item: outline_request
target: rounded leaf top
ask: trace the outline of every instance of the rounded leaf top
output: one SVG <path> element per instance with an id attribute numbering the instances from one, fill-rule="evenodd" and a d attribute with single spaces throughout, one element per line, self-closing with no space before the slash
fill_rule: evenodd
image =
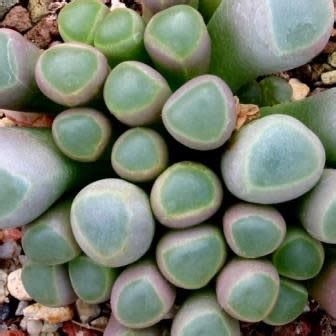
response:
<path id="1" fill-rule="evenodd" d="M 60 113 L 55 119 L 52 125 L 53 138 L 58 147 L 65 155 L 74 160 L 84 162 L 89 162 L 96 161 L 103 153 L 110 141 L 112 130 L 111 124 L 108 118 L 102 113 L 96 110 L 89 108 L 73 108 Z"/>
<path id="2" fill-rule="evenodd" d="M 326 243 L 336 244 L 336 227 L 335 223 L 336 213 L 336 169 L 325 169 L 319 182 L 310 192 L 304 195 L 300 201 L 300 205 L 297 211 L 303 226 L 312 237 Z"/>
<path id="3" fill-rule="evenodd" d="M 171 91 L 166 80 L 155 70 L 146 64 L 134 61 L 127 61 L 116 66 L 109 75 L 106 81 L 104 89 L 104 99 L 107 106 L 111 113 L 119 120 L 129 126 L 138 126 L 151 124 L 159 120 L 162 108 L 164 104 L 170 95 Z"/>
<path id="4" fill-rule="evenodd" d="M 71 224 L 74 235 L 78 243 L 86 255 L 98 263 L 102 265 L 113 267 L 120 267 L 131 263 L 142 257 L 149 248 L 153 238 L 154 232 L 154 223 L 147 195 L 138 187 L 128 182 L 118 179 L 105 179 L 90 184 L 82 190 L 74 199 L 71 210 Z"/>
<path id="5" fill-rule="evenodd" d="M 259 119 L 247 125 L 240 130 L 233 139 L 231 145 L 223 155 L 221 165 L 224 181 L 229 190 L 237 197 L 243 200 L 255 203 L 271 204 L 289 201 L 302 195 L 311 189 L 320 179 L 325 163 L 325 151 L 318 137 L 299 121 L 292 117 L 281 115 L 274 115 Z"/>
<path id="6" fill-rule="evenodd" d="M 183 230 L 173 231 L 168 233 L 162 237 L 157 246 L 156 252 L 157 264 L 162 274 L 172 283 L 178 287 L 189 289 L 197 289 L 206 286 L 209 282 L 222 267 L 226 258 L 226 246 L 222 235 L 218 228 L 208 225 L 203 225 L 196 227 Z"/>
<path id="7" fill-rule="evenodd" d="M 108 14 L 100 24 L 95 32 L 94 42 L 94 46 L 106 56 L 111 66 L 112 66 L 124 61 L 141 59 L 145 57 L 144 36 L 145 25 L 140 15 L 134 10 L 127 8 L 115 8 Z"/>
<path id="8" fill-rule="evenodd" d="M 288 229 L 285 239 L 278 249 L 273 254 L 272 260 L 280 275 L 296 280 L 306 280 L 315 277 L 320 272 L 323 265 L 325 256 L 324 249 L 321 243 L 310 236 L 303 230 L 300 228 L 288 228 Z"/>
<path id="9" fill-rule="evenodd" d="M 75 239 L 71 230 L 70 219 L 71 200 L 65 200 L 51 208 L 36 220 L 24 227 L 23 231 L 22 244 L 25 253 L 32 261 L 39 263 L 49 265 L 63 264 L 73 259 L 79 255 L 81 251 Z"/>
<path id="10" fill-rule="evenodd" d="M 201 164 L 193 162 L 180 162 L 171 166 L 167 169 L 158 177 L 153 186 L 150 197 L 151 204 L 154 214 L 161 224 L 174 228 L 184 228 L 198 224 L 210 218 L 219 208 L 221 204 L 223 196 L 223 192 L 221 184 L 217 176 L 208 168 Z"/>
<path id="11" fill-rule="evenodd" d="M 219 303 L 228 314 L 237 319 L 248 322 L 257 322 L 263 320 L 272 310 L 276 303 L 278 297 L 280 286 L 280 280 L 277 272 L 270 262 L 262 260 L 251 260 L 237 259 L 232 261 L 224 267 L 217 280 L 217 298 Z"/>
<path id="12" fill-rule="evenodd" d="M 49 98 L 59 104 L 71 107 L 86 104 L 98 96 L 108 73 L 109 67 L 105 56 L 93 47 L 79 43 L 62 43 L 44 51 L 40 57 L 36 65 L 35 74 L 37 83 L 41 91 Z"/>
<path id="13" fill-rule="evenodd" d="M 163 122 L 167 130 L 176 140 L 193 149 L 204 150 L 208 150 L 217 148 L 223 145 L 230 137 L 235 127 L 237 118 L 235 102 L 232 92 L 224 82 L 218 77 L 210 75 L 204 75 L 195 78 L 188 82 L 175 92 L 168 100 L 164 106 L 162 113 Z"/>
<path id="14" fill-rule="evenodd" d="M 36 63 L 40 54 L 40 50 L 33 44 L 26 39 L 19 33 L 11 29 L 1 28 L 0 31 L 0 108 L 11 109 L 26 107 L 25 104 L 29 103 L 33 95 L 38 91 L 34 76 L 34 71 Z"/>
<path id="15" fill-rule="evenodd" d="M 211 44 L 210 38 L 205 24 L 203 19 L 199 12 L 190 6 L 184 5 L 177 5 L 162 11 L 155 15 L 149 22 L 145 31 L 145 47 L 157 67 L 166 75 L 170 82 L 177 86 L 196 76 L 206 73 L 208 69 L 210 60 Z"/>
<path id="16" fill-rule="evenodd" d="M 97 28 L 109 11 L 108 7 L 100 0 L 73 0 L 61 9 L 58 18 L 58 26 L 60 34 L 64 41 L 68 42 L 72 42 L 72 41 L 85 43 L 93 45 L 94 37 Z"/>
<path id="17" fill-rule="evenodd" d="M 49 266 L 31 262 L 27 262 L 23 267 L 21 275 L 22 282 L 26 291 L 36 302 L 49 307 L 62 307 L 74 303 L 76 299 L 76 295 L 73 290 L 70 281 L 65 265 L 57 265 Z"/>
<path id="18" fill-rule="evenodd" d="M 233 319 L 224 312 L 217 302 L 214 294 L 205 292 L 206 293 L 199 293 L 189 298 L 182 306 L 174 318 L 171 331 L 171 336 L 193 336 L 197 335 L 226 336 L 239 336 L 241 335 L 238 321 Z"/>
<path id="19" fill-rule="evenodd" d="M 225 213 L 223 220 L 223 225 L 225 237 L 231 249 L 238 255 L 245 258 L 258 258 L 271 253 L 281 244 L 285 236 L 286 230 L 286 224 L 281 214 L 274 208 L 267 206 L 239 203 L 229 208 Z"/>
<path id="20" fill-rule="evenodd" d="M 138 182 L 142 182 L 149 181 L 157 177 L 166 167 L 168 163 L 168 148 L 163 138 L 155 131 L 148 128 L 133 128 L 127 131 L 118 138 L 113 147 L 111 159 L 113 168 L 119 176 L 128 180 Z"/>
<path id="21" fill-rule="evenodd" d="M 162 319 L 171 309 L 175 300 L 175 290 L 162 276 L 154 263 L 146 261 L 135 265 L 130 266 L 124 271 L 120 275 L 116 281 L 112 289 L 111 301 L 111 305 L 113 316 L 123 325 L 130 328 L 146 328 L 154 325 Z"/>

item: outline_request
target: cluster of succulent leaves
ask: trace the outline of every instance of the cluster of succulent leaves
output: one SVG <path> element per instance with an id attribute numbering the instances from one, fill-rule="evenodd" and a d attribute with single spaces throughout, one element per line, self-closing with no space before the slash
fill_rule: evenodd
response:
<path id="1" fill-rule="evenodd" d="M 129 8 L 109 8 L 99 0 L 73 0 L 60 11 L 58 22 L 63 42 L 42 52 L 16 32 L 0 28 L 0 109 L 26 112 L 39 111 L 56 116 L 51 128 L 0 128 L 0 228 L 23 226 L 23 248 L 29 260 L 23 267 L 22 278 L 26 291 L 39 303 L 54 307 L 72 304 L 78 297 L 89 303 L 101 303 L 111 298 L 112 314 L 106 335 L 155 335 L 162 335 L 159 322 L 172 314 L 174 305 L 179 308 L 173 319 L 171 336 L 213 335 L 240 335 L 238 320 L 252 322 L 263 321 L 271 325 L 282 325 L 294 320 L 304 310 L 309 292 L 336 318 L 336 307 L 333 295 L 336 272 L 333 248 L 326 244 L 336 244 L 336 89 L 331 89 L 297 102 L 292 101 L 292 89 L 286 81 L 277 77 L 256 78 L 303 65 L 322 50 L 332 30 L 334 15 L 332 0 L 279 1 L 275 0 L 142 0 L 143 16 Z M 261 108 L 261 117 L 236 131 L 237 101 L 233 95 L 238 95 L 241 102 L 258 104 Z"/>

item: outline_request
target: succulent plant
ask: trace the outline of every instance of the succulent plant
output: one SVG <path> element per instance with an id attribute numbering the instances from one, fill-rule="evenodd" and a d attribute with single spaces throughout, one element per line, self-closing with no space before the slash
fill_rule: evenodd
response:
<path id="1" fill-rule="evenodd" d="M 218 228 L 210 225 L 201 225 L 194 228 L 172 231 L 165 234 L 160 240 L 157 245 L 156 252 L 156 258 L 158 267 L 166 279 L 176 286 L 186 289 L 198 289 L 207 285 L 210 281 L 222 267 L 226 258 L 226 246 L 222 235 Z"/>
<path id="2" fill-rule="evenodd" d="M 225 313 L 216 301 L 216 296 L 211 292 L 206 292 L 202 293 L 198 293 L 192 296 L 187 300 L 184 303 L 178 312 L 173 321 L 171 332 L 171 336 L 193 336 L 197 335 L 226 336 L 239 336 L 241 335 L 238 321 L 233 319 Z"/>
<path id="3" fill-rule="evenodd" d="M 223 0 L 209 22 L 208 27 L 212 42 L 212 50 L 210 72 L 223 78 L 234 91 L 259 76 L 291 69 L 307 63 L 321 51 L 328 41 L 334 22 L 334 9 L 333 0 L 280 1 L 276 0 L 252 0 L 247 3 L 243 0 Z"/>
<path id="4" fill-rule="evenodd" d="M 37 219 L 23 228 L 22 245 L 25 253 L 29 259 L 37 263 L 48 265 L 52 265 L 63 264 L 71 260 L 79 255 L 81 251 L 71 231 L 70 218 L 70 212 L 72 200 L 67 199 L 61 201 L 50 209 Z"/>
<path id="5" fill-rule="evenodd" d="M 85 255 L 81 255 L 69 262 L 68 269 L 71 282 L 73 288 L 78 297 L 86 303 L 93 304 L 101 303 L 107 301 L 110 297 L 112 286 L 117 277 L 117 273 L 114 269 L 102 266 L 98 264 Z"/>
<path id="6" fill-rule="evenodd" d="M 34 76 L 35 65 L 40 54 L 40 50 L 33 44 L 27 40 L 20 34 L 16 31 L 4 28 L 0 28 L 0 108 L 13 109 L 18 109 L 24 107 L 34 96 L 38 91 Z"/>
<path id="7" fill-rule="evenodd" d="M 286 232 L 286 224 L 282 216 L 275 208 L 268 206 L 256 205 L 252 204 L 238 203 L 227 210 L 224 215 L 223 222 L 224 233 L 227 242 L 232 250 L 239 256 L 246 258 L 258 258 L 271 253 L 276 249 L 277 249 L 284 239 Z"/>
<path id="8" fill-rule="evenodd" d="M 308 301 L 308 294 L 307 290 L 304 285 L 294 281 L 283 278 L 280 278 L 280 290 L 278 298 L 276 304 L 269 315 L 264 319 L 264 322 L 271 325 L 284 325 L 291 322 L 297 318 L 303 312 L 306 305 Z"/>
<path id="9" fill-rule="evenodd" d="M 335 167 L 336 163 L 336 138 L 333 125 L 336 123 L 336 115 L 334 112 L 336 101 L 336 88 L 332 88 L 309 97 L 297 102 L 285 103 L 275 106 L 267 108 L 266 107 L 261 109 L 261 114 L 265 116 L 273 114 L 286 114 L 296 118 L 306 125 L 309 128 L 318 136 L 325 148 L 327 161 L 330 166 Z"/>
<path id="10" fill-rule="evenodd" d="M 91 46 L 80 43 L 64 43 L 53 46 L 42 53 L 37 62 L 35 72 L 35 76 L 37 84 L 43 94 L 55 102 L 62 105 L 72 107 L 86 104 L 98 97 L 102 88 L 109 71 L 107 60 L 103 54 Z"/>
<path id="11" fill-rule="evenodd" d="M 95 33 L 98 27 L 105 17 L 109 12 L 108 8 L 101 0 L 74 0 L 63 7 L 58 16 L 58 29 L 63 40 L 67 42 L 80 42 L 93 45 Z"/>
<path id="12" fill-rule="evenodd" d="M 303 230 L 301 228 L 289 227 L 285 238 L 283 242 L 280 246 L 274 253 L 272 258 L 274 266 L 276 267 L 280 275 L 296 280 L 306 280 L 315 277 L 320 272 L 324 262 L 325 253 L 322 244 L 310 236 Z"/>
<path id="13" fill-rule="evenodd" d="M 335 294 L 336 272 L 336 262 L 333 257 L 333 259 L 328 259 L 319 275 L 309 282 L 308 289 L 309 295 L 313 297 L 319 304 L 319 306 L 335 319 L 336 317 L 336 303 Z"/>
<path id="14" fill-rule="evenodd" d="M 170 134 L 178 141 L 188 147 L 199 150 L 208 150 L 217 148 L 223 145 L 230 137 L 236 125 L 237 118 L 235 101 L 232 93 L 228 86 L 218 77 L 210 75 L 204 75 L 195 78 L 188 82 L 175 92 L 168 100 L 164 106 L 162 112 L 163 123 Z"/>
<path id="15" fill-rule="evenodd" d="M 285 79 L 278 77 L 274 76 L 270 76 L 261 80 L 259 83 L 261 90 L 262 97 L 261 106 L 271 106 L 286 102 L 291 101 L 293 94 L 293 90 L 289 83 Z"/>
<path id="16" fill-rule="evenodd" d="M 107 79 L 104 88 L 104 99 L 107 106 L 111 113 L 119 120 L 123 123 L 130 126 L 139 126 L 151 124 L 159 121 L 162 108 L 167 98 L 171 95 L 171 91 L 166 80 L 155 70 L 146 64 L 135 61 L 127 61 L 118 65 L 112 70 Z"/>
<path id="17" fill-rule="evenodd" d="M 280 286 L 280 281 L 279 276 L 275 268 L 269 261 L 261 260 L 234 259 L 223 268 L 217 280 L 217 285 L 216 289 L 217 295 L 217 300 L 226 313 L 239 320 L 249 322 L 257 322 L 266 318 L 275 306 L 279 294 Z"/>
<path id="18" fill-rule="evenodd" d="M 146 49 L 159 71 L 164 74 L 168 81 L 173 87 L 177 87 L 194 77 L 204 74 L 208 71 L 210 61 L 211 43 L 207 29 L 203 19 L 199 12 L 190 6 L 184 5 L 177 5 L 164 10 L 156 14 L 149 22 L 146 27 L 144 39 Z"/>
<path id="19" fill-rule="evenodd" d="M 300 201 L 300 205 L 296 209 L 303 226 L 311 236 L 320 241 L 327 243 L 335 244 L 336 242 L 335 220 L 336 206 L 336 195 L 335 191 L 336 181 L 336 170 L 332 169 L 325 169 L 317 185 L 308 193 L 303 196 Z"/>
<path id="20" fill-rule="evenodd" d="M 74 235 L 79 245 L 85 254 L 98 263 L 105 266 L 116 267 L 124 266 L 136 261 L 146 253 L 150 246 L 154 235 L 154 223 L 147 195 L 138 187 L 128 182 L 118 179 L 103 179 L 90 184 L 80 191 L 78 195 L 74 199 L 71 210 L 71 224 Z"/>
<path id="21" fill-rule="evenodd" d="M 199 0 L 141 0 L 142 10 L 142 15 L 146 23 L 150 20 L 152 16 L 161 11 L 170 7 L 182 4 L 184 4 L 192 6 L 197 9 L 199 2 Z"/>
<path id="22" fill-rule="evenodd" d="M 104 332 L 104 336 L 162 336 L 162 332 L 157 328 L 156 327 L 152 327 L 144 329 L 131 329 L 126 327 L 121 324 L 111 315 L 111 316 Z"/>
<path id="23" fill-rule="evenodd" d="M 113 315 L 118 322 L 127 327 L 136 329 L 150 327 L 154 325 L 158 322 L 169 312 L 173 305 L 175 300 L 175 290 L 162 276 L 154 263 L 149 261 L 144 261 L 130 266 L 124 271 L 120 275 L 117 279 L 112 289 L 111 300 L 111 306 Z"/>
<path id="24" fill-rule="evenodd" d="M 34 300 L 43 305 L 50 307 L 61 307 L 75 302 L 76 296 L 71 286 L 70 280 L 65 265 L 54 265 L 50 266 L 31 262 L 27 262 L 23 267 L 21 277 L 24 287 L 27 292 Z"/>
<path id="25" fill-rule="evenodd" d="M 22 226 L 29 223 L 37 218 L 44 212 L 65 192 L 75 186 L 87 182 L 87 178 L 83 178 L 87 172 L 88 168 L 69 159 L 60 153 L 53 141 L 50 129 L 8 128 L 1 127 L 0 133 L 0 228 L 5 228 Z M 90 170 L 90 173 L 94 178 L 95 174 Z"/>
<path id="26" fill-rule="evenodd" d="M 129 130 L 122 134 L 116 141 L 113 146 L 111 160 L 113 169 L 121 177 L 128 180 L 136 182 L 145 182 L 155 179 L 166 167 L 168 163 L 168 148 L 164 140 L 159 133 L 148 128 L 138 127 Z"/>
<path id="27" fill-rule="evenodd" d="M 233 138 L 231 145 L 224 153 L 221 165 L 224 181 L 228 189 L 237 197 L 245 201 L 264 204 L 271 204 L 289 201 L 302 195 L 311 189 L 320 179 L 325 163 L 325 154 L 323 146 L 317 136 L 299 121 L 291 117 L 282 115 L 274 115 L 259 119 L 243 127 Z"/>
<path id="28" fill-rule="evenodd" d="M 207 167 L 199 163 L 185 161 L 174 164 L 165 170 L 155 181 L 151 191 L 150 199 L 153 212 L 160 223 L 168 227 L 175 228 L 184 228 L 198 224 L 210 218 L 219 208 L 222 202 L 223 196 L 223 192 L 221 184 L 217 176 Z"/>
<path id="29" fill-rule="evenodd" d="M 238 90 L 237 95 L 239 98 L 240 103 L 245 104 L 254 104 L 260 106 L 262 106 L 262 94 L 261 87 L 257 81 L 256 80 L 252 80 L 247 84 L 242 87 Z"/>
<path id="30" fill-rule="evenodd" d="M 74 109 L 69 109 L 57 115 L 52 125 L 52 130 L 53 138 L 58 147 L 65 155 L 74 160 L 84 162 L 92 162 L 99 159 L 106 149 L 111 138 L 112 130 L 111 124 L 108 118 L 103 113 L 91 108 L 72 108 Z"/>
<path id="31" fill-rule="evenodd" d="M 95 31 L 94 40 L 94 46 L 106 56 L 111 66 L 115 66 L 121 62 L 129 60 L 142 60 L 146 59 L 146 53 L 144 45 L 144 37 L 145 25 L 140 15 L 134 10 L 127 8 L 115 8 L 106 15 Z"/>

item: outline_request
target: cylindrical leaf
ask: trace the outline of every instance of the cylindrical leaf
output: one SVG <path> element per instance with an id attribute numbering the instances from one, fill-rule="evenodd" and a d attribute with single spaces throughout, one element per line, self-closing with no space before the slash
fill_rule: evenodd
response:
<path id="1" fill-rule="evenodd" d="M 89 108 L 73 108 L 60 113 L 55 119 L 52 125 L 52 130 L 53 138 L 58 147 L 65 155 L 74 160 L 84 162 L 90 162 L 98 160 L 107 147 L 111 138 L 112 128 L 110 121 L 104 114 L 96 110 Z"/>
<path id="2" fill-rule="evenodd" d="M 208 27 L 212 42 L 211 72 L 223 78 L 234 91 L 238 88 L 259 76 L 287 70 L 303 65 L 320 53 L 328 41 L 333 27 L 334 19 L 334 9 L 333 0 L 252 0 L 248 1 L 242 0 L 224 0 L 220 5 L 209 22 Z"/>
<path id="3" fill-rule="evenodd" d="M 105 16 L 104 20 L 100 23 L 95 32 L 94 42 L 94 46 L 106 56 L 111 66 L 114 66 L 121 62 L 129 60 L 141 60 L 146 57 L 146 53 L 144 45 L 144 35 L 145 25 L 140 15 L 134 10 L 127 8 L 114 8 L 109 14 Z"/>
<path id="4" fill-rule="evenodd" d="M 73 107 L 86 104 L 98 97 L 108 74 L 109 68 L 107 60 L 103 54 L 91 46 L 80 43 L 63 43 L 55 46 L 44 51 L 38 60 L 35 71 L 36 81 L 41 91 L 49 98 L 55 102 L 62 105 Z"/>
<path id="5" fill-rule="evenodd" d="M 272 310 L 276 303 L 278 297 L 280 286 L 280 280 L 277 272 L 270 262 L 262 260 L 256 260 L 236 259 L 227 264 L 220 274 L 217 281 L 217 299 L 219 303 L 228 314 L 237 319 L 248 322 L 257 322 L 263 320 Z"/>
<path id="6" fill-rule="evenodd" d="M 168 100 L 164 106 L 162 113 L 163 123 L 170 134 L 178 141 L 188 147 L 199 150 L 209 150 L 217 148 L 223 145 L 230 137 L 236 125 L 237 114 L 235 101 L 232 92 L 224 82 L 218 77 L 209 75 L 204 75 L 195 78 L 188 82 L 175 92 Z"/>
<path id="7" fill-rule="evenodd" d="M 145 47 L 157 67 L 166 77 L 173 86 L 177 87 L 196 76 L 207 73 L 209 67 L 211 48 L 211 41 L 205 24 L 202 17 L 199 12 L 190 6 L 184 5 L 177 5 L 160 12 L 153 17 L 148 24 L 145 31 Z"/>
<path id="8" fill-rule="evenodd" d="M 158 322 L 169 312 L 173 305 L 175 298 L 175 290 L 162 276 L 154 263 L 146 261 L 128 267 L 118 278 L 113 286 L 111 298 L 111 306 L 114 317 L 122 324 L 130 328 L 144 328 L 152 326 Z"/>
<path id="9" fill-rule="evenodd" d="M 62 194 L 73 186 L 87 169 L 81 165 L 65 157 L 57 148 L 53 141 L 50 129 L 6 128 L 1 127 L 0 133 L 0 228 L 13 227 L 21 226 L 29 223 L 35 219 L 48 209 Z"/>
<path id="10" fill-rule="evenodd" d="M 24 233 L 22 239 L 22 245 L 25 253 L 33 262 L 49 265 L 63 264 L 73 259 L 79 255 L 81 251 L 72 233 L 70 222 L 70 212 L 72 200 L 65 200 L 60 202 L 30 224 L 24 227 Z"/>
<path id="11" fill-rule="evenodd" d="M 322 244 L 310 236 L 303 230 L 299 228 L 288 228 L 285 239 L 279 248 L 275 252 L 273 255 L 273 263 L 277 269 L 280 275 L 296 280 L 306 280 L 315 277 L 320 271 L 324 262 L 324 250 Z"/>
<path id="12" fill-rule="evenodd" d="M 154 233 L 154 223 L 147 195 L 138 187 L 128 182 L 118 179 L 105 179 L 90 184 L 78 193 L 74 200 L 71 209 L 71 224 L 74 235 L 78 243 L 86 255 L 98 263 L 102 265 L 113 267 L 120 267 L 131 263 L 137 260 L 144 255 L 151 245 Z"/>
<path id="13" fill-rule="evenodd" d="M 97 28 L 109 11 L 108 7 L 100 0 L 74 0 L 64 6 L 58 16 L 58 27 L 60 34 L 64 41 L 69 42 L 80 42 L 93 45 L 94 37 Z"/>
<path id="14" fill-rule="evenodd" d="M 238 255 L 245 258 L 258 258 L 271 253 L 281 244 L 285 236 L 286 230 L 286 224 L 281 214 L 274 207 L 241 203 L 240 203 L 229 208 L 225 213 L 223 220 L 223 225 L 225 237 L 231 249 Z"/>
<path id="15" fill-rule="evenodd" d="M 167 280 L 168 280 L 176 286 L 187 289 L 198 289 L 206 286 L 209 282 L 222 267 L 226 258 L 226 246 L 222 235 L 218 228 L 208 225 L 203 225 L 198 227 L 169 232 L 162 237 L 157 246 L 156 253 L 157 263 L 160 270 Z"/>
<path id="16" fill-rule="evenodd" d="M 157 132 L 147 128 L 133 128 L 127 131 L 118 138 L 113 147 L 111 159 L 113 168 L 119 176 L 125 179 L 136 182 L 143 182 L 152 180 L 158 176 L 166 167 L 168 163 L 168 148 L 164 140 Z"/>
<path id="17" fill-rule="evenodd" d="M 215 295 L 211 292 L 206 292 L 193 295 L 186 301 L 179 310 L 173 321 L 171 332 L 171 336 L 193 336 L 197 335 L 226 336 L 239 336 L 241 335 L 238 321 L 233 319 L 224 312 L 217 302 Z"/>
<path id="18" fill-rule="evenodd" d="M 325 148 L 327 161 L 332 167 L 336 167 L 336 133 L 334 130 L 334 126 L 336 123 L 336 113 L 334 113 L 336 101 L 336 88 L 332 88 L 297 102 L 285 103 L 272 107 L 260 109 L 262 116 L 274 114 L 285 114 L 293 116 L 299 120 L 309 128 L 318 136 Z"/>
<path id="19" fill-rule="evenodd" d="M 56 265 L 50 266 L 29 262 L 24 265 L 21 276 L 24 287 L 27 292 L 34 300 L 43 305 L 50 307 L 59 307 L 68 305 L 75 302 L 76 296 L 71 286 L 70 280 L 65 265 Z"/>
<path id="20" fill-rule="evenodd" d="M 68 269 L 71 282 L 73 288 L 78 297 L 86 303 L 93 304 L 101 303 L 107 301 L 110 297 L 112 286 L 117 276 L 117 272 L 113 269 L 99 265 L 95 262 L 86 256 L 82 255 L 71 261 Z"/>
<path id="21" fill-rule="evenodd" d="M 289 201 L 302 195 L 311 189 L 320 179 L 325 163 L 325 154 L 323 146 L 315 134 L 299 121 L 292 117 L 281 115 L 275 115 L 259 119 L 243 127 L 232 140 L 232 144 L 224 153 L 221 164 L 224 181 L 229 190 L 237 197 L 248 202 L 267 204 L 271 204 Z"/>
<path id="22" fill-rule="evenodd" d="M 33 44 L 27 40 L 20 34 L 13 30 L 2 28 L 0 30 L 0 108 L 13 109 L 19 109 L 25 106 L 34 96 L 38 91 L 34 76 L 34 72 L 36 63 L 40 54 L 40 50 Z"/>
<path id="23" fill-rule="evenodd" d="M 151 204 L 154 214 L 161 224 L 173 228 L 184 228 L 198 224 L 210 218 L 219 208 L 222 202 L 223 196 L 223 192 L 221 184 L 217 176 L 208 168 L 201 164 L 193 162 L 180 162 L 171 166 L 162 173 L 156 180 L 153 186 L 150 197 Z"/>
<path id="24" fill-rule="evenodd" d="M 280 280 L 280 290 L 278 298 L 275 306 L 271 312 L 264 320 L 265 323 L 272 325 L 284 325 L 293 321 L 301 314 L 302 314 L 306 305 L 308 301 L 308 293 L 306 288 L 301 284 L 294 281 L 289 280 L 282 278 Z"/>
<path id="25" fill-rule="evenodd" d="M 316 239 L 326 243 L 336 244 L 336 230 L 335 226 L 336 206 L 336 170 L 332 169 L 325 169 L 319 182 L 311 191 L 303 196 L 297 209 L 303 227 L 307 230 L 310 235 Z"/>
<path id="26" fill-rule="evenodd" d="M 146 64 L 134 61 L 128 61 L 120 64 L 113 69 L 107 79 L 104 88 L 104 99 L 107 106 L 111 113 L 119 120 L 123 123 L 130 126 L 139 126 L 151 124 L 160 120 L 161 111 L 164 104 L 170 95 L 171 91 L 166 80 L 155 70 Z"/>

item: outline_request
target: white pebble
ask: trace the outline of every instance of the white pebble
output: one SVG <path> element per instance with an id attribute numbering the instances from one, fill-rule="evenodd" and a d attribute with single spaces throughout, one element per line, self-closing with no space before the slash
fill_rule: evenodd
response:
<path id="1" fill-rule="evenodd" d="M 2 304 L 9 301 L 7 297 L 9 293 L 6 286 L 7 282 L 7 274 L 5 271 L 1 270 L 0 271 L 0 304 Z"/>
<path id="2" fill-rule="evenodd" d="M 26 291 L 24 287 L 21 278 L 21 274 L 22 270 L 21 268 L 11 272 L 8 276 L 7 287 L 9 291 L 10 294 L 17 299 L 21 301 L 28 301 L 32 300 L 32 299 Z"/>
<path id="3" fill-rule="evenodd" d="M 29 317 L 27 318 L 39 319 L 47 322 L 53 324 L 55 324 L 70 320 L 74 317 L 74 313 L 71 307 L 65 307 L 53 308 L 44 306 L 40 304 L 36 303 L 25 308 L 23 311 L 24 316 Z"/>
<path id="4" fill-rule="evenodd" d="M 89 304 L 79 299 L 76 302 L 76 308 L 81 322 L 83 323 L 87 323 L 91 321 L 99 315 L 101 311 L 99 305 L 95 304 Z"/>
<path id="5" fill-rule="evenodd" d="M 29 335 L 38 336 L 41 332 L 43 325 L 42 321 L 39 320 L 29 319 L 27 321 L 27 331 Z"/>

